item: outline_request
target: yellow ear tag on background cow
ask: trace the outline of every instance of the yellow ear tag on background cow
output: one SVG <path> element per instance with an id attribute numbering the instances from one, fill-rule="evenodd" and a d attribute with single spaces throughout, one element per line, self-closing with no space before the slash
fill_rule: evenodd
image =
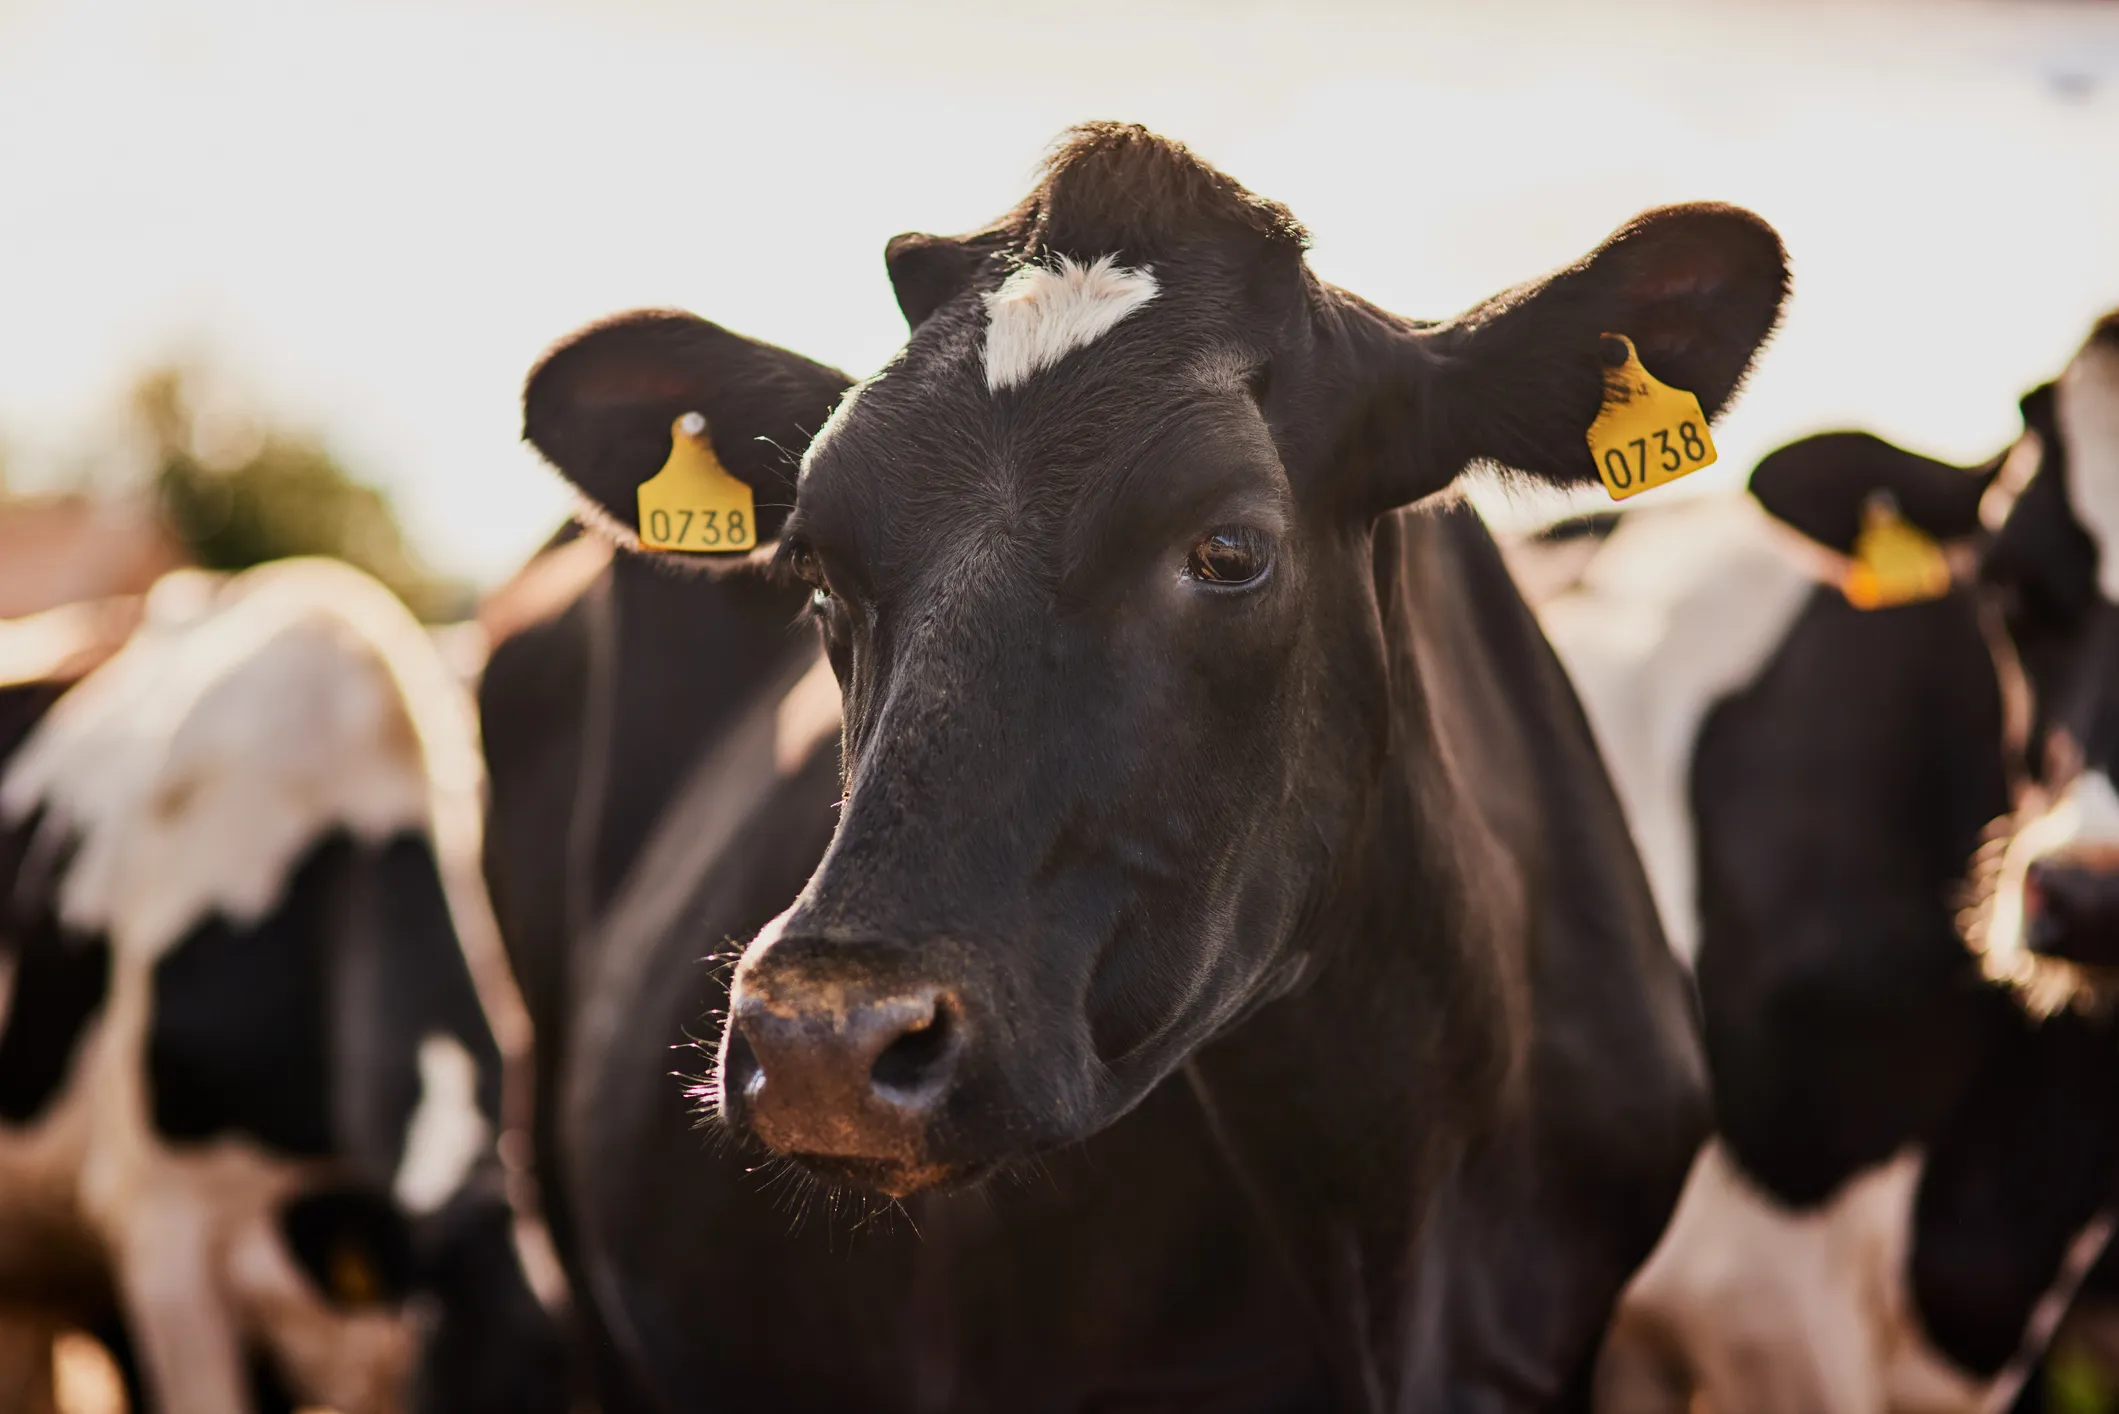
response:
<path id="1" fill-rule="evenodd" d="M 757 536 L 753 489 L 727 471 L 714 452 L 703 415 L 691 411 L 673 422 L 671 455 L 656 476 L 638 487 L 640 541 L 644 549 L 690 553 L 744 552 L 756 547 Z"/>
<path id="2" fill-rule="evenodd" d="M 1870 610 L 1929 601 L 1946 596 L 1953 580 L 1947 556 L 1936 542 L 1901 516 L 1888 496 L 1874 496 L 1864 506 L 1862 527 L 1857 537 L 1853 559 L 1842 586 L 1846 599 L 1858 609 Z"/>
<path id="3" fill-rule="evenodd" d="M 1605 369 L 1605 402 L 1588 432 L 1588 444 L 1604 484 L 1613 500 L 1622 500 L 1668 483 L 1712 464 L 1717 457 L 1708 423 L 1694 394 L 1662 384 L 1644 368 L 1630 339 L 1622 335 L 1604 335 L 1624 347 L 1624 364 Z"/>

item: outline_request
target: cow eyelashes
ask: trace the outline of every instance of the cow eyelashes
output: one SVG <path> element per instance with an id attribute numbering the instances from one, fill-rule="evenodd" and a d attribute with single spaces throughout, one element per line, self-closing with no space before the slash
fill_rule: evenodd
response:
<path id="1" fill-rule="evenodd" d="M 829 607 L 833 596 L 817 555 L 808 545 L 796 543 L 789 546 L 786 553 L 786 561 L 793 575 L 811 586 L 810 604 L 812 609 L 821 612 Z"/>
<path id="2" fill-rule="evenodd" d="M 1262 581 L 1271 567 L 1272 540 L 1263 532 L 1246 526 L 1230 526 L 1216 529 L 1196 543 L 1188 553 L 1183 575 L 1186 579 L 1221 589 L 1236 589 L 1250 587 Z"/>

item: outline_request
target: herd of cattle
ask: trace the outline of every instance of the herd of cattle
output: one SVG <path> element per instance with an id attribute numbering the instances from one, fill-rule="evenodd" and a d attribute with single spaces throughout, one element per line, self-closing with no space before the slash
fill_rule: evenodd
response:
<path id="1" fill-rule="evenodd" d="M 1645 212 L 1577 263 L 1438 323 L 1400 318 L 1314 277 L 1292 215 L 1138 127 L 1077 128 L 1020 206 L 973 235 L 893 239 L 886 261 L 911 339 L 866 382 L 673 311 L 617 316 L 562 343 L 528 379 L 525 435 L 581 495 L 582 515 L 505 592 L 474 693 L 387 593 L 343 566 L 296 561 L 0 623 L 0 1414 L 51 1410 L 53 1332 L 93 1331 L 143 1414 L 651 1411 L 1512 1411 L 1918 1414 L 2043 1409 L 2055 1330 L 2098 1314 L 2119 1185 L 2119 436 L 2119 315 L 2104 319 L 1991 463 L 1949 467 L 1857 433 L 1808 438 L 1763 460 L 1746 496 L 1677 497 L 1500 548 L 1458 490 L 1467 471 L 1585 484 L 1615 335 L 1711 418 L 1729 402 L 1782 312 L 1788 264 L 1770 226 L 1722 205 Z M 754 550 L 649 552 L 640 499 L 690 428 L 750 497 Z M 1858 583 L 1880 523 L 1932 554 L 1936 582 L 1882 603 Z"/>

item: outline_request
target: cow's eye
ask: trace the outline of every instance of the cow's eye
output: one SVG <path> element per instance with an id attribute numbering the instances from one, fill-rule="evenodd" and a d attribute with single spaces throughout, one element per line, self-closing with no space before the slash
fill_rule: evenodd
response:
<path id="1" fill-rule="evenodd" d="M 1192 547 L 1187 558 L 1184 576 L 1194 581 L 1222 587 L 1238 587 L 1258 582 L 1270 567 L 1270 540 L 1264 533 L 1247 527 L 1224 527 L 1211 533 Z"/>
<path id="2" fill-rule="evenodd" d="M 806 545 L 798 544 L 790 547 L 787 561 L 793 575 L 812 586 L 811 602 L 813 607 L 820 610 L 828 607 L 832 597 L 830 588 L 817 554 Z"/>

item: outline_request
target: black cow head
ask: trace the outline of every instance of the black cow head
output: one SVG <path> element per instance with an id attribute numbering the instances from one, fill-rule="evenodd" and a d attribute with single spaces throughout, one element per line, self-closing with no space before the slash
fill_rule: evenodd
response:
<path id="1" fill-rule="evenodd" d="M 1920 455 L 1863 432 L 1830 432 L 1807 437 L 1773 451 L 1760 461 L 1749 479 L 1749 491 L 1770 514 L 1814 541 L 1845 556 L 1856 553 L 1866 511 L 1881 499 L 1912 526 L 1939 543 L 1962 541 L 1982 535 L 1981 507 L 2005 457 L 1976 467 L 1958 467 Z"/>
<path id="2" fill-rule="evenodd" d="M 2119 684 L 2119 313 L 2105 315 L 2056 383 L 2039 387 L 2022 400 L 2026 431 L 2017 451 L 2016 496 L 1984 560 L 1981 574 L 1999 608 L 2030 690 L 2026 772 L 2035 789 L 1998 854 L 1999 869 L 1982 918 L 1981 942 L 1992 964 L 2003 971 L 2037 975 L 2032 959 L 2040 954 L 2098 967 L 2119 966 Z"/>
<path id="3" fill-rule="evenodd" d="M 1380 515 L 1443 491 L 1474 461 L 1560 484 L 1595 480 L 1584 437 L 1602 402 L 1609 333 L 1630 335 L 1649 369 L 1719 411 L 1776 319 L 1788 280 L 1779 240 L 1756 216 L 1725 206 L 1672 207 L 1640 216 L 1579 262 L 1436 325 L 1399 318 L 1315 278 L 1294 218 L 1172 143 L 1132 126 L 1092 125 L 1070 134 L 1030 197 L 989 229 L 961 238 L 899 236 L 885 255 L 912 338 L 882 372 L 847 395 L 808 451 L 778 559 L 813 586 L 813 611 L 844 693 L 847 796 L 836 840 L 798 902 L 749 946 L 736 973 L 719 1090 L 726 1118 L 819 1169 L 896 1194 L 972 1177 L 1011 1157 L 1095 1132 L 1298 971 L 1338 859 L 1369 816 L 1376 763 L 1405 746 L 1387 708 L 1394 626 L 1380 610 L 1370 535 Z"/>

